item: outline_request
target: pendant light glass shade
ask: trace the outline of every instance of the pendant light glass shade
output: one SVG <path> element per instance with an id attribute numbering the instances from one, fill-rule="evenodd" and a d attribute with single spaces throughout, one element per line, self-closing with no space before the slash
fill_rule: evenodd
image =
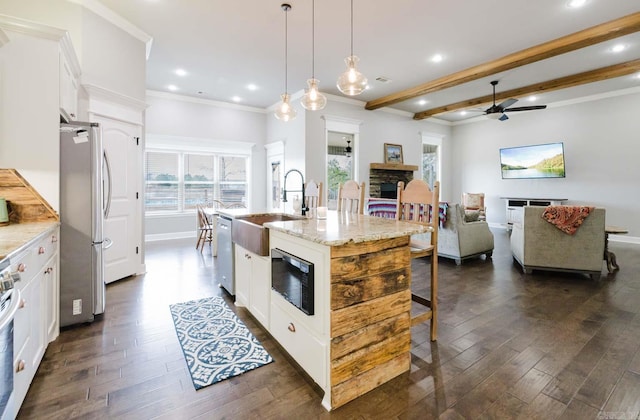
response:
<path id="1" fill-rule="evenodd" d="M 281 95 L 282 101 L 278 107 L 274 114 L 276 118 L 285 122 L 295 119 L 297 113 L 295 109 L 291 106 L 290 101 L 290 96 L 287 92 Z"/>
<path id="2" fill-rule="evenodd" d="M 287 91 L 287 75 L 288 42 L 288 27 L 287 14 L 291 8 L 291 4 L 283 3 L 280 8 L 285 12 L 285 92 L 281 96 L 282 102 L 278 107 L 274 114 L 276 118 L 285 122 L 295 119 L 297 113 L 295 109 L 291 106 L 290 101 L 290 96 Z"/>
<path id="3" fill-rule="evenodd" d="M 315 79 L 315 0 L 313 0 L 312 3 L 312 78 L 307 80 L 308 87 L 305 91 L 305 93 L 301 101 L 301 105 L 306 109 L 312 111 L 324 109 L 327 101 L 325 96 L 321 93 L 320 93 L 318 88 L 319 80 Z"/>
<path id="4" fill-rule="evenodd" d="M 337 83 L 338 88 L 344 95 L 354 96 L 362 93 L 367 88 L 367 78 L 357 70 L 357 65 L 359 58 L 353 54 L 353 0 L 351 0 L 351 55 L 344 59 L 347 66 L 347 70 L 339 76 Z"/>
<path id="5" fill-rule="evenodd" d="M 308 87 L 305 91 L 305 93 L 301 101 L 302 106 L 306 109 L 311 111 L 320 110 L 324 108 L 327 101 L 326 96 L 319 92 L 318 87 L 319 80 L 313 78 L 307 80 Z"/>
<path id="6" fill-rule="evenodd" d="M 342 93 L 350 96 L 354 96 L 362 93 L 366 89 L 368 81 L 364 75 L 357 70 L 356 66 L 359 59 L 358 57 L 353 55 L 344 59 L 348 70 L 341 74 L 337 82 L 337 87 Z"/>

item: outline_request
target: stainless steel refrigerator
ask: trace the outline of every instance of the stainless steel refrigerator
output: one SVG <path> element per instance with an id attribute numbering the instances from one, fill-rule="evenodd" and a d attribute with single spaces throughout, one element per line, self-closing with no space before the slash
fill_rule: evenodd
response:
<path id="1" fill-rule="evenodd" d="M 108 214 L 110 202 L 110 174 L 108 160 L 103 147 L 100 125 L 96 123 L 73 122 L 61 124 L 60 133 L 60 216 L 61 220 L 60 241 L 60 326 L 65 326 L 93 321 L 96 315 L 103 313 L 105 308 L 105 292 L 103 251 L 110 246 L 111 241 L 103 236 L 103 227 L 104 219 Z"/>

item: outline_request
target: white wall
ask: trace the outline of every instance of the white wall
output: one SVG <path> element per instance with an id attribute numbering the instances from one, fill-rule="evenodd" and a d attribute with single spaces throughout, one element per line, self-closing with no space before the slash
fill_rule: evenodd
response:
<path id="1" fill-rule="evenodd" d="M 147 99 L 148 107 L 146 113 L 146 136 L 173 136 L 218 141 L 254 143 L 251 153 L 249 180 L 250 189 L 249 193 L 250 197 L 249 208 L 263 211 L 266 204 L 266 155 L 264 146 L 267 129 L 267 115 L 261 110 L 229 104 L 221 104 L 209 101 L 153 92 L 148 92 Z M 195 214 L 190 215 L 145 216 L 145 233 L 148 239 L 187 236 L 191 233 L 195 236 L 196 225 Z"/>
<path id="2" fill-rule="evenodd" d="M 640 206 L 639 182 L 640 178 L 640 143 L 637 138 L 640 131 L 640 93 L 636 93 L 565 106 L 552 107 L 541 111 L 512 113 L 507 121 L 484 120 L 476 123 L 457 125 L 453 127 L 453 175 L 454 195 L 458 202 L 463 191 L 476 192 L 485 192 L 488 222 L 494 224 L 504 224 L 506 220 L 504 196 L 531 197 L 567 198 L 570 205 L 590 205 L 606 208 L 606 223 L 628 228 L 630 237 L 640 237 L 640 220 L 637 216 Z M 566 168 L 566 179 L 501 179 L 499 160 L 499 149 L 505 147 L 538 144 L 563 141 L 564 145 Z"/>

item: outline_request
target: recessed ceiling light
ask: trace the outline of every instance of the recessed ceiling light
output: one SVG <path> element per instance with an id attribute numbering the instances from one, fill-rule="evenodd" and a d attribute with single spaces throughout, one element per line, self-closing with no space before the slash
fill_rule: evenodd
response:
<path id="1" fill-rule="evenodd" d="M 626 48 L 627 47 L 623 44 L 615 44 L 611 49 L 611 51 L 615 53 L 619 53 L 625 50 Z"/>
<path id="2" fill-rule="evenodd" d="M 431 61 L 435 63 L 439 63 L 439 62 L 443 61 L 443 56 L 440 54 L 434 54 L 436 55 L 432 56 Z"/>
<path id="3" fill-rule="evenodd" d="M 571 8 L 578 8 L 583 6 L 586 2 L 586 0 L 571 0 L 566 4 Z"/>
<path id="4" fill-rule="evenodd" d="M 188 74 L 186 70 L 179 68 L 175 70 L 175 74 L 182 77 L 186 76 Z"/>
<path id="5" fill-rule="evenodd" d="M 257 85 L 256 85 L 252 83 L 246 86 L 247 89 L 251 91 L 256 91 L 258 89 Z"/>
<path id="6" fill-rule="evenodd" d="M 243 99 L 238 96 L 234 96 L 230 99 L 232 99 L 232 101 L 237 102 L 243 101 L 241 100 Z"/>
<path id="7" fill-rule="evenodd" d="M 637 73 L 635 77 L 638 79 L 640 79 L 640 73 L 638 73 L 638 75 Z"/>
<path id="8" fill-rule="evenodd" d="M 460 112 L 460 115 L 464 116 L 467 115 L 467 111 L 464 111 L 464 110 Z"/>
<path id="9" fill-rule="evenodd" d="M 177 91 L 178 89 L 179 88 L 175 85 L 168 85 L 167 88 L 168 90 L 173 91 Z"/>
<path id="10" fill-rule="evenodd" d="M 422 99 L 417 102 L 419 106 L 420 105 L 425 105 L 429 102 L 427 100 L 423 99 Z"/>
<path id="11" fill-rule="evenodd" d="M 537 100 L 538 98 L 536 97 L 538 96 L 532 95 L 528 97 L 528 100 L 531 102 L 533 102 Z"/>

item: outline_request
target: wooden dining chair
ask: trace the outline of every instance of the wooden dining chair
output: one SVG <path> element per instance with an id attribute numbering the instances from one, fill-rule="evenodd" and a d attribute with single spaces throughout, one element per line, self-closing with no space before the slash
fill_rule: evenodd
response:
<path id="1" fill-rule="evenodd" d="M 360 184 L 353 180 L 347 180 L 344 184 L 340 183 L 339 186 L 338 193 L 337 208 L 338 212 L 343 212 L 357 214 L 364 214 L 364 201 L 365 183 L 363 182 Z"/>
<path id="2" fill-rule="evenodd" d="M 217 233 L 215 220 L 211 221 L 208 217 L 201 205 L 197 205 L 198 233 L 196 248 L 203 252 L 205 243 L 209 243 L 212 248 L 212 255 L 217 256 Z"/>
<path id="3" fill-rule="evenodd" d="M 438 271 L 437 247 L 439 216 L 439 182 L 435 182 L 433 191 L 424 180 L 414 179 L 405 186 L 403 181 L 398 183 L 397 199 L 396 220 L 403 220 L 409 222 L 422 224 L 431 228 L 430 234 L 415 235 L 410 239 L 411 258 L 431 257 L 430 282 L 430 295 L 428 299 L 412 292 L 412 301 L 424 306 L 430 309 L 411 318 L 412 326 L 431 319 L 430 330 L 431 341 L 435 341 L 437 336 L 437 305 Z M 429 235 L 429 240 L 421 238 Z"/>
<path id="4" fill-rule="evenodd" d="M 308 210 L 315 209 L 320 206 L 322 206 L 322 182 L 318 183 L 312 180 L 311 180 L 304 184 L 305 194 L 305 205 Z"/>

